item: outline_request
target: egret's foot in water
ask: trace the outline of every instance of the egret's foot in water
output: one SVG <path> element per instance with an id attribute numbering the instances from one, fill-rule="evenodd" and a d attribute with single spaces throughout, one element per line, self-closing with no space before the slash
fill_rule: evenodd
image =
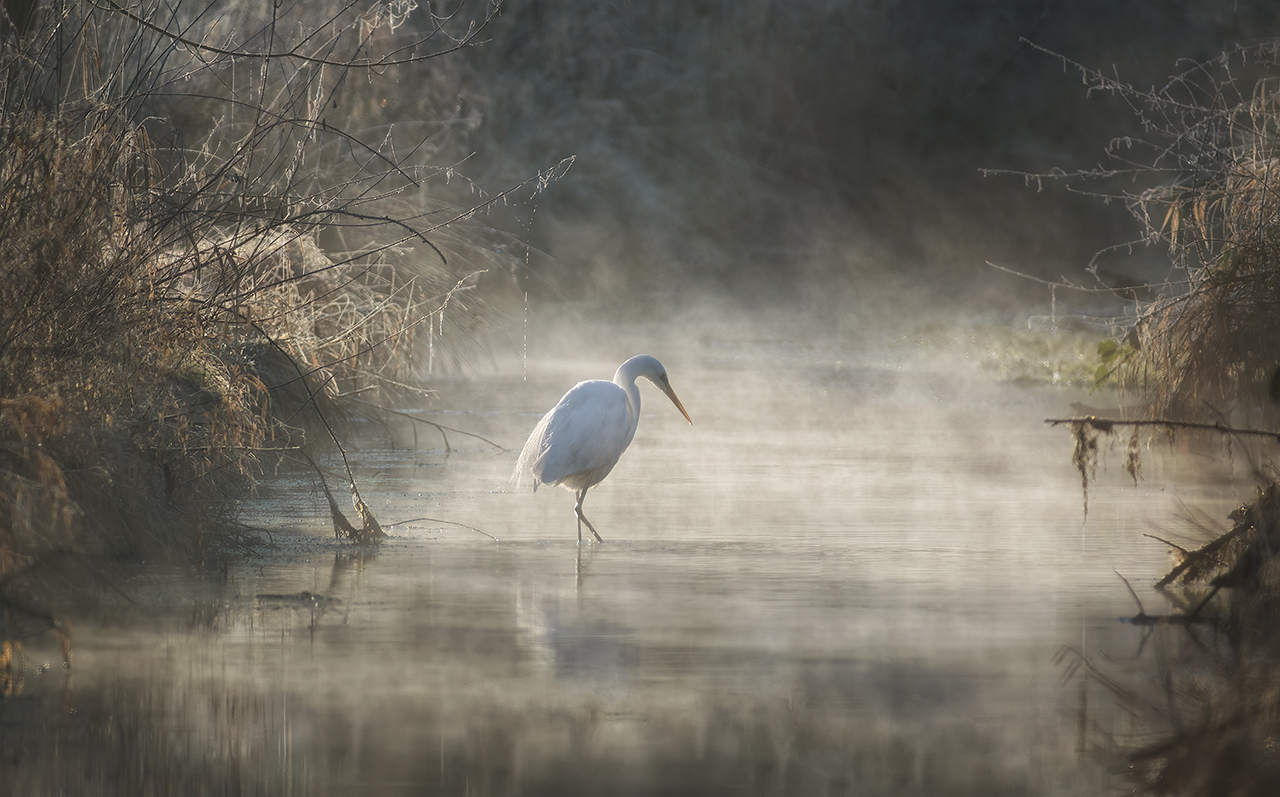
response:
<path id="1" fill-rule="evenodd" d="M 603 543 L 603 540 L 586 517 L 582 510 L 582 505 L 585 498 L 586 490 L 585 488 L 576 493 L 577 500 L 575 504 L 574 511 L 578 521 L 578 536 L 580 545 L 582 539 L 581 528 L 584 522 L 598 543 Z"/>
<path id="2" fill-rule="evenodd" d="M 591 524 L 579 510 L 575 509 L 575 513 L 578 519 L 578 544 L 581 545 L 582 541 L 581 526 L 585 523 L 587 527 L 591 532 L 594 537 L 596 542 L 603 543 L 603 540 Z"/>

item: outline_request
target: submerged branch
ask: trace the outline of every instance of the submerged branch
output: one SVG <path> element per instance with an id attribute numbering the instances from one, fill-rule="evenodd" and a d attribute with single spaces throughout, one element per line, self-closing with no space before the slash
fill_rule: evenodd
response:
<path id="1" fill-rule="evenodd" d="M 478 533 L 489 538 L 496 542 L 500 542 L 497 537 L 473 526 L 455 521 L 443 519 L 427 517 L 421 517 L 389 524 L 386 528 L 405 525 L 421 521 L 443 523 L 456 526 L 470 530 Z"/>

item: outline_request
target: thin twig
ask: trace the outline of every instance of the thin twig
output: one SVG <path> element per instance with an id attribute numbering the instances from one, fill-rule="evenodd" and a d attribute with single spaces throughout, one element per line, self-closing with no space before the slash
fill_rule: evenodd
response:
<path id="1" fill-rule="evenodd" d="M 447 520 L 428 517 L 422 517 L 398 522 L 393 524 L 389 524 L 386 528 L 404 525 L 421 521 L 425 521 L 450 524 L 471 530 L 483 535 L 498 543 L 498 538 L 473 526 L 454 521 Z"/>
<path id="2" fill-rule="evenodd" d="M 1190 554 L 1188 550 L 1177 544 L 1155 535 L 1145 533 L 1142 535 L 1165 544 L 1175 549 L 1185 556 Z"/>
<path id="3" fill-rule="evenodd" d="M 1133 598 L 1139 609 L 1139 617 L 1146 617 L 1147 615 L 1144 607 L 1140 599 L 1128 580 L 1117 570 L 1113 570 L 1116 574 L 1124 583 Z"/>
<path id="4" fill-rule="evenodd" d="M 320 66 L 379 68 L 416 63 L 463 49 L 474 45 L 474 40 L 491 19 L 487 17 L 481 25 L 472 27 L 463 38 L 454 40 L 453 44 L 441 50 L 400 59 L 360 59 L 342 60 L 328 59 L 305 55 L 296 48 L 283 52 L 260 52 L 220 48 L 173 33 L 129 11 L 112 0 L 107 0 L 107 4 L 115 11 L 141 26 L 194 50 L 235 58 L 271 60 L 290 59 Z M 438 26 L 430 35 L 419 40 L 417 44 L 425 43 L 443 28 Z M 443 21 L 448 22 L 465 4 Z"/>
<path id="5" fill-rule="evenodd" d="M 442 431 L 442 437 L 444 430 L 475 438 L 484 442 L 501 452 L 510 450 L 478 434 L 440 424 L 435 422 L 420 418 L 408 412 L 388 408 L 375 403 L 351 398 L 351 402 L 375 408 L 380 411 L 405 417 L 414 422 L 432 426 L 438 430 Z M 446 435 L 445 440 L 446 450 L 452 451 Z"/>
<path id="6" fill-rule="evenodd" d="M 1174 429 L 1213 430 L 1225 434 L 1265 437 L 1280 440 L 1280 432 L 1229 427 L 1221 423 L 1204 423 L 1181 421 L 1166 419 L 1139 419 L 1131 420 L 1098 418 L 1094 416 L 1060 419 L 1045 419 L 1045 423 L 1056 426 L 1062 424 L 1086 424 L 1102 432 L 1110 432 L 1115 426 L 1157 426 Z"/>

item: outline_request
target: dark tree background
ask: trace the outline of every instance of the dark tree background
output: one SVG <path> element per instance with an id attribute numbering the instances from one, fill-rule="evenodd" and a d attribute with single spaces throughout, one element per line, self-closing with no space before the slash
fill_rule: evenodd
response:
<path id="1" fill-rule="evenodd" d="M 1148 90 L 1227 48 L 1280 34 L 1280 6 L 1251 0 L 906 2 L 835 2 L 831 0 L 681 0 L 574 2 L 567 0 L 510 0 L 487 32 L 488 43 L 431 72 L 431 89 L 395 103 L 452 119 L 435 138 L 441 159 L 470 157 L 459 169 L 490 191 L 572 154 L 574 166 L 530 204 L 489 220 L 520 233 L 557 259 L 549 274 L 572 293 L 625 286 L 660 289 L 695 283 L 714 288 L 808 280 L 853 287 L 885 267 L 921 269 L 973 280 L 990 258 L 1040 275 L 1079 274 L 1097 249 L 1134 238 L 1137 229 L 1123 209 L 1049 185 L 1042 193 L 1013 177 L 982 177 L 979 169 L 1070 170 L 1103 164 L 1109 140 L 1142 131 L 1126 101 L 1106 93 L 1088 96 L 1079 75 L 1034 44 Z M 1150 251 L 1125 267 L 1141 271 L 1161 258 Z"/>

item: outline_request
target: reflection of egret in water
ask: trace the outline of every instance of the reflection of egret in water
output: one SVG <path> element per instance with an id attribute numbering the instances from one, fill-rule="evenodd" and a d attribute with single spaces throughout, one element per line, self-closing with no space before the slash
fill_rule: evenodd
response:
<path id="1" fill-rule="evenodd" d="M 578 547 L 572 598 L 568 592 L 551 593 L 541 590 L 516 589 L 514 607 L 519 643 L 539 670 L 560 679 L 583 680 L 599 685 L 633 677 L 642 664 L 641 648 L 635 627 L 599 615 L 600 602 L 587 594 L 583 587 L 593 579 L 590 574 L 593 550 Z"/>
<path id="2" fill-rule="evenodd" d="M 574 491 L 576 498 L 574 511 L 578 521 L 578 542 L 582 541 L 581 528 L 584 522 L 598 543 L 603 540 L 583 513 L 582 506 L 587 490 L 602 481 L 610 472 L 634 437 L 637 428 L 641 403 L 636 379 L 645 378 L 662 390 L 691 424 L 692 422 L 670 385 L 666 370 L 658 360 L 648 355 L 639 355 L 629 359 L 619 367 L 612 381 L 598 380 L 583 381 L 569 390 L 535 427 L 522 450 L 512 480 L 523 483 L 531 475 L 534 491 L 541 484 L 561 485 Z"/>
<path id="3" fill-rule="evenodd" d="M 623 678 L 636 671 L 641 665 L 641 651 L 634 628 L 610 620 L 583 617 L 580 608 L 552 598 L 517 595 L 515 613 L 521 645 L 538 665 L 559 678 L 582 678 L 599 682 Z"/>

